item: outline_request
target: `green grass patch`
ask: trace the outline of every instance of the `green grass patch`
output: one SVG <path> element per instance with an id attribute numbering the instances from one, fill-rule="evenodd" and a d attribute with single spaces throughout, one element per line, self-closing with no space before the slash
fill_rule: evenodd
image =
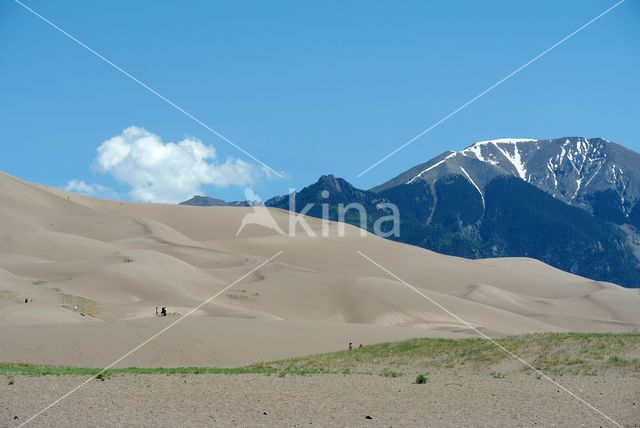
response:
<path id="1" fill-rule="evenodd" d="M 78 313 L 83 313 L 87 315 L 94 316 L 98 314 L 102 309 L 101 305 L 97 302 L 83 297 L 66 294 L 60 295 L 61 307 L 73 311 L 76 306 L 78 307 Z"/>
<path id="2" fill-rule="evenodd" d="M 21 301 L 20 297 L 18 293 L 11 290 L 0 290 L 0 299 L 10 300 L 11 301 L 16 302 Z"/>
<path id="3" fill-rule="evenodd" d="M 608 362 L 612 364 L 624 364 L 626 361 L 618 356 L 619 355 L 614 355 L 608 359 Z"/>
<path id="4" fill-rule="evenodd" d="M 246 294 L 238 292 L 232 292 L 227 294 L 227 297 L 234 299 L 240 300 L 244 300 L 249 298 L 250 297 Z"/>
<path id="5" fill-rule="evenodd" d="M 126 374 L 141 375 L 177 375 L 200 374 L 245 374 L 256 373 L 267 374 L 280 372 L 280 370 L 269 367 L 258 368 L 254 367 L 248 368 L 214 368 L 200 367 L 154 368 L 140 368 L 136 367 L 122 368 L 115 368 L 102 371 L 101 369 L 72 367 L 66 366 L 46 366 L 27 364 L 0 363 L 0 375 L 9 377 L 17 375 L 28 376 L 65 375 L 88 376 L 96 376 L 101 373 L 103 377 Z"/>
<path id="6" fill-rule="evenodd" d="M 494 344 L 480 338 L 464 339 L 419 338 L 404 341 L 376 344 L 352 351 L 342 351 L 288 359 L 272 362 L 271 366 L 304 369 L 326 368 L 326 370 L 339 371 L 349 368 L 354 371 L 380 366 L 395 367 L 408 366 L 419 370 L 423 368 L 461 368 L 467 366 L 480 370 L 514 358 Z M 530 362 L 539 370 L 548 371 L 555 369 L 565 370 L 569 368 L 576 373 L 593 366 L 622 366 L 615 360 L 607 361 L 604 356 L 604 352 L 618 356 L 640 354 L 640 334 L 576 333 L 542 333 L 506 337 L 495 340 L 510 351 Z M 628 360 L 627 369 L 640 371 L 640 365 L 637 360 Z"/>
<path id="7" fill-rule="evenodd" d="M 428 377 L 424 374 L 419 374 L 416 378 L 416 384 L 424 384 L 428 382 Z"/>
<path id="8" fill-rule="evenodd" d="M 383 377 L 394 377 L 392 378 L 400 377 L 404 376 L 404 373 L 397 371 L 390 370 L 385 368 L 385 369 L 382 370 L 379 375 Z"/>
<path id="9" fill-rule="evenodd" d="M 272 367 L 268 365 L 252 366 L 233 368 L 218 368 L 208 367 L 142 368 L 135 367 L 121 368 L 114 368 L 102 371 L 102 369 L 61 366 L 51 366 L 17 363 L 0 363 L 0 376 L 47 376 L 51 375 L 58 376 L 64 375 L 87 376 L 96 376 L 100 374 L 104 377 L 119 375 L 179 375 L 202 374 L 222 374 L 227 375 L 250 374 L 278 374 L 282 377 L 289 375 L 297 375 L 336 374 L 336 372 L 319 369 L 300 370 L 295 368 L 283 369 Z"/>

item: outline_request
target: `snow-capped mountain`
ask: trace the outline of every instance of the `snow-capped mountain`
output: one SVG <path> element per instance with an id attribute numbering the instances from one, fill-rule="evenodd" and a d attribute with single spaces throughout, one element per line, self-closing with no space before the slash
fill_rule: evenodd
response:
<path id="1" fill-rule="evenodd" d="M 593 211 L 600 198 L 606 197 L 609 203 L 616 199 L 626 217 L 640 198 L 640 154 L 601 138 L 570 137 L 550 140 L 524 139 L 500 139 L 477 142 L 459 152 L 450 151 L 411 169 L 386 183 L 371 190 L 378 192 L 405 183 L 412 183 L 422 179 L 432 185 L 438 178 L 449 175 L 460 175 L 472 183 L 482 195 L 485 187 L 494 177 L 501 175 L 512 175 L 532 184 L 563 202 Z"/>

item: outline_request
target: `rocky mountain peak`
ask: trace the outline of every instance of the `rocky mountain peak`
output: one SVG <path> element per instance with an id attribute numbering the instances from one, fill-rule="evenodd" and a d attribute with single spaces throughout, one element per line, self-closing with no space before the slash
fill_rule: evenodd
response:
<path id="1" fill-rule="evenodd" d="M 594 204 L 604 191 L 614 195 L 624 211 L 623 215 L 628 215 L 633 207 L 640 199 L 640 154 L 627 149 L 603 138 L 565 137 L 546 140 L 526 138 L 505 138 L 477 142 L 460 151 L 447 152 L 409 170 L 390 181 L 371 190 L 380 191 L 401 184 L 409 184 L 422 180 L 432 184 L 444 176 L 459 175 L 468 180 L 483 194 L 485 185 L 498 175 L 512 175 L 532 184 L 564 202 L 593 211 Z"/>

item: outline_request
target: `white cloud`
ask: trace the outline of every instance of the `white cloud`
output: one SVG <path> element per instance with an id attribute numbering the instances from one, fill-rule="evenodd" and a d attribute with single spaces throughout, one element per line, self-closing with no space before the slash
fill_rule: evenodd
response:
<path id="1" fill-rule="evenodd" d="M 104 141 L 98 149 L 94 167 L 98 172 L 111 174 L 119 183 L 129 186 L 129 198 L 137 201 L 174 203 L 186 200 L 197 194 L 202 194 L 202 185 L 213 185 L 221 187 L 252 184 L 256 178 L 264 173 L 261 167 L 236 159 L 228 159 L 223 163 L 216 162 L 216 152 L 212 146 L 207 146 L 197 139 L 189 137 L 177 143 L 169 142 L 163 143 L 160 137 L 142 128 L 131 126 L 118 135 Z M 69 183 L 68 188 L 72 186 L 78 191 L 85 193 L 98 190 L 99 185 L 91 185 L 75 180 Z"/>
<path id="2" fill-rule="evenodd" d="M 114 199 L 118 199 L 118 195 L 111 189 L 107 187 L 97 184 L 88 184 L 83 181 L 79 180 L 72 180 L 66 185 L 65 190 L 69 191 L 83 194 L 95 197 Z"/>

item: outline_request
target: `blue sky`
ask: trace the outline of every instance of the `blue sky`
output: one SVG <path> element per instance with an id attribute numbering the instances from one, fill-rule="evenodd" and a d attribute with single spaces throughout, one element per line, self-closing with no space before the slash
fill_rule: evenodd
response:
<path id="1" fill-rule="evenodd" d="M 22 179 L 59 187 L 82 181 L 104 195 L 126 199 L 175 200 L 197 188 L 202 193 L 231 200 L 243 199 L 246 183 L 265 198 L 314 183 L 321 174 L 334 173 L 361 188 L 370 188 L 446 150 L 458 150 L 478 140 L 508 137 L 549 138 L 568 136 L 604 137 L 640 152 L 640 24 L 640 1 L 629 0 L 463 111 L 365 175 L 356 177 L 362 170 L 614 4 L 610 1 L 558 1 L 320 2 L 151 2 L 100 2 L 24 0 L 26 4 L 191 113 L 285 176 L 267 176 L 246 156 L 11 1 L 0 2 L 0 127 L 2 131 L 0 169 Z M 159 146 L 169 142 L 186 142 L 170 153 L 171 166 L 146 164 L 156 154 L 150 149 L 141 153 L 142 159 L 111 163 L 115 146 L 99 155 L 96 150 L 106 141 L 126 145 L 140 136 Z M 194 148 L 215 147 L 216 158 L 193 158 Z M 123 138 L 123 130 L 134 126 L 139 131 Z"/>

